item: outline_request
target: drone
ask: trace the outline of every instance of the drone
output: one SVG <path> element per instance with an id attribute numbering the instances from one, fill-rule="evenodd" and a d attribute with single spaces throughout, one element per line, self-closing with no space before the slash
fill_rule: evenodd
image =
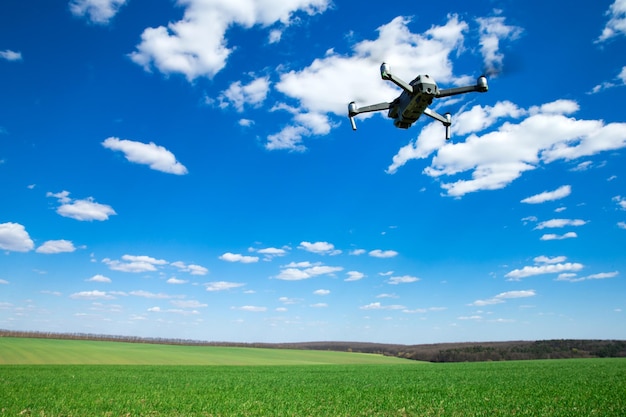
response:
<path id="1" fill-rule="evenodd" d="M 391 73 L 389 64 L 383 63 L 380 68 L 382 79 L 392 82 L 404 90 L 393 102 L 385 102 L 358 108 L 354 101 L 348 104 L 348 114 L 353 130 L 357 130 L 354 116 L 362 113 L 389 110 L 388 117 L 394 119 L 394 125 L 398 128 L 407 129 L 424 114 L 442 123 L 446 129 L 446 140 L 450 139 L 451 114 L 446 112 L 443 116 L 428 107 L 435 98 L 440 98 L 472 92 L 484 93 L 488 91 L 487 79 L 483 74 L 478 78 L 475 85 L 445 89 L 439 89 L 435 81 L 428 75 L 420 75 L 408 84 Z"/>

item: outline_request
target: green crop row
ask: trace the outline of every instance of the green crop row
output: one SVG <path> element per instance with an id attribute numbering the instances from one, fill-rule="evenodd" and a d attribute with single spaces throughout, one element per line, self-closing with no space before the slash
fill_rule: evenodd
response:
<path id="1" fill-rule="evenodd" d="M 0 366 L 0 416 L 30 415 L 54 417 L 67 416 L 513 416 L 626 416 L 626 359 L 575 360 L 440 364 L 428 364 L 420 366 L 376 365 L 238 366 L 112 366 L 108 365 L 24 366 L 20 365 Z"/>

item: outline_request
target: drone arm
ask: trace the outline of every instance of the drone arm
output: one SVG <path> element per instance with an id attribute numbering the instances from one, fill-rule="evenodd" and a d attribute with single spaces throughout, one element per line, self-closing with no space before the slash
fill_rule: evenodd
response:
<path id="1" fill-rule="evenodd" d="M 447 89 L 440 89 L 437 97 L 441 98 L 456 95 L 473 92 L 478 92 L 482 93 L 488 91 L 488 86 L 486 77 L 482 76 L 478 78 L 478 79 L 476 84 L 471 86 L 458 87 Z"/>
<path id="2" fill-rule="evenodd" d="M 351 125 L 353 130 L 356 130 L 356 124 L 353 117 L 361 113 L 380 111 L 389 109 L 391 107 L 392 103 L 385 102 L 366 106 L 359 108 L 356 106 L 355 102 L 351 102 L 348 106 L 348 114 L 350 119 Z"/>
<path id="3" fill-rule="evenodd" d="M 427 108 L 422 112 L 426 115 L 438 121 L 439 121 L 445 126 L 446 130 L 446 140 L 450 140 L 450 135 L 451 117 L 450 113 L 446 113 L 443 116 L 434 111 L 429 108 Z"/>
<path id="4" fill-rule="evenodd" d="M 390 68 L 388 64 L 384 63 L 380 67 L 381 72 L 381 76 L 383 80 L 387 80 L 392 82 L 410 94 L 413 94 L 414 90 L 413 87 L 401 79 L 395 76 L 390 72 Z"/>

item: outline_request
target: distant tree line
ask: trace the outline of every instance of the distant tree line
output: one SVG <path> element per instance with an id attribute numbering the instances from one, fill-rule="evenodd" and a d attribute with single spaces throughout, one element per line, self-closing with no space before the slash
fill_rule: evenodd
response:
<path id="1" fill-rule="evenodd" d="M 612 357 L 626 357 L 626 341 L 614 340 L 580 340 L 564 339 L 533 341 L 476 342 L 410 345 L 357 342 L 335 342 L 329 341 L 293 343 L 241 343 L 204 341 L 184 339 L 150 338 L 82 333 L 62 333 L 4 330 L 0 329 L 0 337 L 48 338 L 54 339 L 107 341 L 119 342 L 197 346 L 216 346 L 285 349 L 322 350 L 367 353 L 378 354 L 428 362 L 463 362 L 520 360 Z"/>

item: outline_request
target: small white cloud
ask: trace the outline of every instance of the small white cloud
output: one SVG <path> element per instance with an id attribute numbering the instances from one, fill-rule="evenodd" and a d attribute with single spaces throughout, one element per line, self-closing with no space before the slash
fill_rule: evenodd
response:
<path id="1" fill-rule="evenodd" d="M 69 198 L 69 191 L 63 191 L 59 193 L 54 193 L 48 192 L 45 196 L 50 197 L 57 198 L 60 204 L 56 211 L 59 215 L 81 221 L 103 221 L 108 220 L 110 216 L 117 214 L 111 206 L 98 203 L 91 197 L 81 200 L 76 200 Z"/>
<path id="2" fill-rule="evenodd" d="M 10 50 L 2 50 L 4 51 L 0 51 L 0 58 L 9 61 L 19 61 L 23 60 L 21 52 L 17 52 Z"/>
<path id="3" fill-rule="evenodd" d="M 622 210 L 626 210 L 626 198 L 620 197 L 622 196 L 614 196 L 612 200 L 617 203 L 618 207 Z"/>
<path id="4" fill-rule="evenodd" d="M 390 258 L 394 257 L 398 255 L 398 252 L 397 252 L 393 250 L 383 250 L 377 249 L 369 252 L 369 256 L 377 258 Z"/>
<path id="5" fill-rule="evenodd" d="M 268 77 L 254 79 L 251 83 L 244 85 L 239 81 L 231 84 L 228 89 L 221 93 L 219 97 L 220 107 L 224 108 L 230 105 L 234 107 L 239 112 L 244 112 L 244 105 L 250 105 L 257 108 L 265 99 L 269 91 L 270 82 Z"/>
<path id="6" fill-rule="evenodd" d="M 175 277 L 170 277 L 166 282 L 166 283 L 175 285 L 179 285 L 184 284 L 189 282 L 186 280 L 179 279 Z"/>
<path id="7" fill-rule="evenodd" d="M 626 0 L 615 0 L 613 4 L 609 8 L 606 13 L 609 19 L 598 39 L 597 38 L 596 43 L 600 43 L 608 40 L 620 34 L 625 35 L 626 33 Z"/>
<path id="8" fill-rule="evenodd" d="M 88 282 L 107 283 L 111 283 L 112 282 L 111 279 L 103 275 L 98 274 L 86 280 Z"/>
<path id="9" fill-rule="evenodd" d="M 318 264 L 313 265 L 307 262 L 306 263 L 292 264 L 285 266 L 276 277 L 276 279 L 291 281 L 297 281 L 312 278 L 321 275 L 332 275 L 336 272 L 343 271 L 342 267 L 329 266 Z"/>
<path id="10" fill-rule="evenodd" d="M 123 152 L 127 160 L 131 162 L 149 166 L 151 169 L 167 173 L 178 175 L 184 175 L 188 173 L 187 168 L 175 159 L 174 154 L 165 148 L 152 142 L 148 144 L 136 141 L 124 140 L 114 137 L 110 137 L 101 143 L 106 148 L 116 151 Z"/>
<path id="11" fill-rule="evenodd" d="M 220 256 L 219 255 L 219 259 L 225 261 L 233 263 L 237 262 L 242 263 L 255 263 L 259 261 L 259 258 L 254 256 L 246 256 L 244 255 L 227 252 Z"/>
<path id="12" fill-rule="evenodd" d="M 479 30 L 480 36 L 480 44 L 481 52 L 485 65 L 487 74 L 493 76 L 497 75 L 502 69 L 504 56 L 500 51 L 500 42 L 507 39 L 514 40 L 518 38 L 523 31 L 520 27 L 505 25 L 505 17 L 497 16 L 498 17 L 480 18 L 476 19 L 480 26 Z"/>
<path id="13" fill-rule="evenodd" d="M 16 223 L 9 222 L 0 224 L 0 248 L 8 251 L 23 252 L 28 252 L 34 248 L 34 243 L 23 225 Z"/>
<path id="14" fill-rule="evenodd" d="M 510 281 L 519 281 L 520 279 L 532 276 L 546 274 L 557 274 L 567 272 L 577 272 L 584 268 L 583 264 L 567 262 L 568 263 L 555 263 L 530 266 L 526 266 L 520 269 L 516 269 L 506 274 L 505 276 Z"/>
<path id="15" fill-rule="evenodd" d="M 367 305 L 361 306 L 360 309 L 367 310 L 402 310 L 406 309 L 406 307 L 402 305 L 383 305 L 379 302 L 375 302 Z"/>
<path id="16" fill-rule="evenodd" d="M 90 22 L 98 24 L 106 24 L 117 14 L 119 10 L 128 0 L 71 0 L 69 6 L 71 13 L 76 16 L 81 17 L 87 17 Z"/>
<path id="17" fill-rule="evenodd" d="M 91 300 L 102 299 L 114 299 L 115 297 L 108 293 L 103 291 L 93 290 L 95 291 L 84 291 L 71 294 L 69 297 L 73 299 Z"/>
<path id="18" fill-rule="evenodd" d="M 310 243 L 312 242 L 302 241 L 298 247 L 300 249 L 310 252 L 323 255 L 337 255 L 343 252 L 336 249 L 332 243 L 326 242 L 321 242 L 323 241 L 318 242 Z"/>
<path id="19" fill-rule="evenodd" d="M 177 261 L 170 264 L 173 266 L 184 272 L 188 272 L 192 275 L 196 275 L 203 276 L 208 274 L 209 270 L 201 265 L 191 264 L 188 265 L 181 261 Z"/>
<path id="20" fill-rule="evenodd" d="M 321 289 L 314 291 L 313 294 L 318 295 L 324 296 L 330 294 L 331 291 L 326 289 Z"/>
<path id="21" fill-rule="evenodd" d="M 565 262 L 568 258 L 565 256 L 561 256 L 549 257 L 545 256 L 541 255 L 543 256 L 538 256 L 533 259 L 535 263 L 548 264 L 552 264 Z"/>
<path id="22" fill-rule="evenodd" d="M 123 255 L 121 261 L 117 260 L 112 260 L 108 258 L 103 259 L 102 262 L 109 266 L 111 270 L 136 273 L 149 272 L 153 272 L 157 270 L 157 267 L 162 266 L 167 264 L 167 261 L 143 255 L 139 256 L 131 255 Z"/>
<path id="23" fill-rule="evenodd" d="M 493 305 L 505 303 L 506 298 L 507 299 L 524 298 L 528 297 L 532 297 L 536 295 L 535 290 L 521 290 L 517 291 L 510 291 L 501 293 L 491 298 L 483 300 L 477 300 L 470 304 L 470 306 L 475 306 L 480 307 L 489 305 Z"/>
<path id="24" fill-rule="evenodd" d="M 567 239 L 576 238 L 578 237 L 577 233 L 573 232 L 568 232 L 566 233 L 561 235 L 555 234 L 545 234 L 540 237 L 540 240 L 544 241 L 557 240 L 563 240 Z"/>
<path id="25" fill-rule="evenodd" d="M 249 251 L 252 252 L 256 252 L 264 256 L 264 261 L 270 261 L 276 257 L 281 257 L 286 255 L 289 248 L 287 247 L 280 248 L 270 247 L 258 249 L 250 248 Z"/>
<path id="26" fill-rule="evenodd" d="M 202 303 L 196 300 L 173 300 L 169 302 L 176 307 L 183 309 L 187 309 L 202 308 L 208 307 L 208 304 Z"/>
<path id="27" fill-rule="evenodd" d="M 567 185 L 564 185 L 553 191 L 546 191 L 521 200 L 522 203 L 533 204 L 538 204 L 543 203 L 547 201 L 553 201 L 567 197 L 571 194 L 571 186 Z"/>
<path id="28" fill-rule="evenodd" d="M 552 219 L 547 221 L 541 222 L 534 228 L 537 230 L 541 230 L 547 228 L 554 228 L 572 227 L 584 226 L 588 222 L 580 219 Z"/>
<path id="29" fill-rule="evenodd" d="M 236 307 L 232 307 L 232 309 L 237 310 L 249 312 L 263 312 L 268 311 L 266 307 L 259 306 L 245 305 L 247 306 Z"/>
<path id="30" fill-rule="evenodd" d="M 354 256 L 358 256 L 366 253 L 367 251 L 364 249 L 355 249 L 351 251 L 350 250 L 349 254 Z"/>
<path id="31" fill-rule="evenodd" d="M 365 277 L 365 274 L 361 272 L 357 271 L 348 271 L 347 274 L 348 274 L 348 278 L 347 278 L 343 281 L 349 282 L 356 281 L 360 280 Z"/>
<path id="32" fill-rule="evenodd" d="M 387 282 L 392 285 L 402 284 L 407 283 L 411 283 L 416 282 L 420 280 L 421 279 L 413 276 L 405 275 L 404 276 L 400 276 L 390 277 L 390 278 Z"/>
<path id="33" fill-rule="evenodd" d="M 562 274 L 557 277 L 556 281 L 580 282 L 584 281 L 593 280 L 607 279 L 616 277 L 619 273 L 617 270 L 612 272 L 592 274 L 587 276 L 581 277 L 577 277 L 576 274 Z"/>
<path id="34" fill-rule="evenodd" d="M 206 291 L 213 292 L 230 290 L 244 286 L 245 284 L 241 283 L 222 281 L 218 281 L 214 282 L 210 282 L 205 285 Z"/>
<path id="35" fill-rule="evenodd" d="M 51 254 L 56 254 L 61 253 L 74 252 L 76 249 L 71 241 L 63 240 L 51 240 L 47 241 L 36 249 L 36 253 Z"/>

